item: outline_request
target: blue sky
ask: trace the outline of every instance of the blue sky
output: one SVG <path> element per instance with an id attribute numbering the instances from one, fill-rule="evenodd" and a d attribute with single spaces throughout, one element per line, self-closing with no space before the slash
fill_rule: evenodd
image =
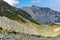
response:
<path id="1" fill-rule="evenodd" d="M 59 11 L 60 11 L 60 0 L 3 0 L 5 1 L 11 5 L 11 6 L 15 6 L 15 7 L 19 8 L 23 6 L 29 6 L 27 7 L 34 5 L 42 7 L 48 7 L 54 10 Z"/>
<path id="2" fill-rule="evenodd" d="M 46 6 L 47 3 L 49 3 L 49 0 L 36 0 L 38 1 L 34 0 L 17 0 L 21 3 L 17 4 L 19 5 L 15 7 L 17 7 L 28 6 L 37 5 L 38 6 L 42 6 L 40 7 L 44 6 L 42 7 Z"/>
<path id="3" fill-rule="evenodd" d="M 31 0 L 19 0 L 20 4 L 16 7 L 28 6 L 31 6 L 32 5 Z"/>

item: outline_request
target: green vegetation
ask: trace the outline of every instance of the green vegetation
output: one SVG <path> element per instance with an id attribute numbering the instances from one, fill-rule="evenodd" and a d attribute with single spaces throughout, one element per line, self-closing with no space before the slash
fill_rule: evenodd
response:
<path id="1" fill-rule="evenodd" d="M 25 23 L 27 22 L 25 21 L 15 13 L 12 13 L 8 11 L 5 11 L 1 13 L 0 12 L 0 16 L 4 16 L 10 19 L 18 21 L 21 21 Z"/>

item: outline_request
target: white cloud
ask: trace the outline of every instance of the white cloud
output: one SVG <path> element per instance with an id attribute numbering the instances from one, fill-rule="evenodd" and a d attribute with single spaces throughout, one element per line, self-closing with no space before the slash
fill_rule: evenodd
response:
<path id="1" fill-rule="evenodd" d="M 32 0 L 33 3 L 40 3 L 41 0 Z"/>
<path id="2" fill-rule="evenodd" d="M 19 1 L 17 0 L 3 0 L 12 6 L 17 6 L 15 5 L 19 4 Z"/>

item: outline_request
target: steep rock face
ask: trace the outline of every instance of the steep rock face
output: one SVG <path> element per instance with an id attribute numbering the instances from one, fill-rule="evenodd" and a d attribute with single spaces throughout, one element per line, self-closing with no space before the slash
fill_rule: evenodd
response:
<path id="1" fill-rule="evenodd" d="M 33 5 L 31 7 L 25 7 L 24 9 L 23 7 L 21 9 L 24 10 L 29 13 L 30 15 L 31 11 L 28 10 L 28 9 L 31 9 L 32 10 L 32 14 L 34 14 L 35 17 L 37 22 L 38 21 L 39 23 L 41 23 L 41 24 L 52 24 L 52 23 L 60 23 L 60 12 L 58 12 L 46 7 L 44 8 L 44 7 L 38 7 L 38 6 Z M 26 9 L 25 9 L 26 8 Z M 28 10 L 28 11 L 27 11 Z"/>

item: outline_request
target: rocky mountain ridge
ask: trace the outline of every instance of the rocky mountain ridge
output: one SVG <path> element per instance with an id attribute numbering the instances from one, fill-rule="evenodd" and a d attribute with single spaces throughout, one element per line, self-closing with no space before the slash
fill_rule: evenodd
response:
<path id="1" fill-rule="evenodd" d="M 31 7 L 27 7 L 25 6 L 21 8 L 23 10 L 27 12 L 34 18 L 35 18 L 35 20 L 42 24 L 51 24 L 56 23 L 60 23 L 60 12 L 56 11 L 53 10 L 47 7 L 41 7 L 33 5 Z"/>

